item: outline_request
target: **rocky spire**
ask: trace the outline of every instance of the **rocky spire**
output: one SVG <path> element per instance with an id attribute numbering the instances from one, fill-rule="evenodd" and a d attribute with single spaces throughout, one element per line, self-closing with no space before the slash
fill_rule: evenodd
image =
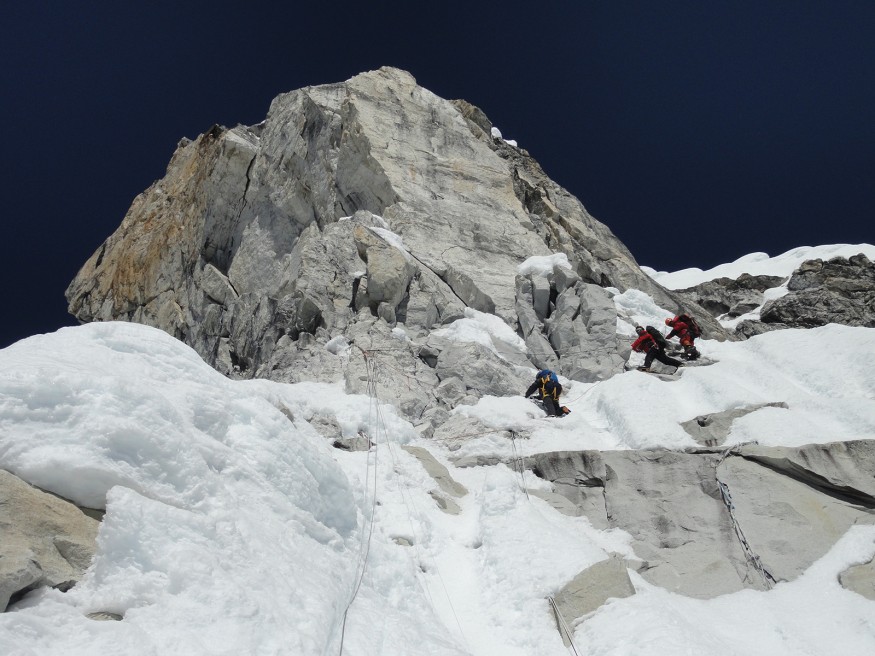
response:
<path id="1" fill-rule="evenodd" d="M 363 351 L 381 350 L 401 375 L 382 383 L 388 398 L 417 418 L 485 393 L 519 392 L 525 378 L 513 365 L 552 366 L 576 380 L 602 379 L 619 370 L 626 346 L 615 335 L 616 313 L 606 287 L 643 289 L 668 310 L 678 309 L 684 301 L 646 277 L 624 245 L 573 196 L 550 180 L 528 153 L 494 136 L 484 112 L 463 101 L 447 101 L 417 85 L 410 73 L 386 67 L 336 84 L 300 89 L 277 97 L 261 125 L 228 129 L 216 126 L 193 141 L 181 141 L 163 178 L 137 197 L 119 228 L 86 263 L 66 291 L 71 312 L 81 321 L 128 320 L 159 327 L 192 346 L 224 374 L 285 380 L 345 378 L 349 391 L 362 389 Z M 496 315 L 527 342 L 530 356 L 450 343 L 434 331 L 473 311 Z M 518 275 L 519 265 L 531 256 L 565 253 L 571 266 L 544 276 Z M 340 337 L 360 348 L 345 360 L 334 347 Z M 723 330 L 708 317 L 711 336 L 724 336 Z"/>

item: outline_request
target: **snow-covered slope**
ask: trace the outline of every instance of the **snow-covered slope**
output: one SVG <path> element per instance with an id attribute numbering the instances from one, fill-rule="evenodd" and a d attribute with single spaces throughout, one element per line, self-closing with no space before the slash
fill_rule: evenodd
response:
<path id="1" fill-rule="evenodd" d="M 839 244 L 811 247 L 799 247 L 774 257 L 762 252 L 748 254 L 730 263 L 722 264 L 704 271 L 698 268 L 689 268 L 673 272 L 657 271 L 649 267 L 642 267 L 642 270 L 663 286 L 671 290 L 685 289 L 712 280 L 723 277 L 736 279 L 744 273 L 755 275 L 789 276 L 802 262 L 812 259 L 828 260 L 834 257 L 849 257 L 862 253 L 870 259 L 875 259 L 875 246 L 868 244 L 851 245 L 847 244 Z"/>
<path id="2" fill-rule="evenodd" d="M 578 572 L 614 552 L 634 557 L 624 531 L 596 529 L 584 518 L 561 515 L 542 500 L 524 493 L 520 475 L 504 465 L 453 470 L 453 476 L 471 492 L 458 500 L 459 515 L 442 513 L 428 493 L 434 482 L 403 445 L 424 446 L 451 469 L 445 443 L 423 440 L 390 407 L 326 384 L 229 381 L 205 365 L 193 351 L 159 331 L 125 322 L 76 327 L 27 339 L 0 352 L 0 465 L 34 484 L 87 506 L 106 507 L 95 559 L 84 580 L 69 592 L 41 589 L 0 617 L 0 643 L 9 654 L 338 654 L 373 654 L 474 654 L 478 656 L 566 654 L 546 600 Z M 678 424 L 698 415 L 752 403 L 783 401 L 790 407 L 757 411 L 734 423 L 729 443 L 752 439 L 774 445 L 875 437 L 875 371 L 861 364 L 875 349 L 875 330 L 834 326 L 763 335 L 742 343 L 703 342 L 700 349 L 717 364 L 688 370 L 672 383 L 633 370 L 597 384 L 569 383 L 564 396 L 573 413 L 561 422 L 546 420 L 538 409 L 516 397 L 483 399 L 456 412 L 479 416 L 487 425 L 525 430 L 531 437 L 512 443 L 493 434 L 469 437 L 455 455 L 507 455 L 565 449 L 620 449 L 694 444 Z M 575 629 L 576 648 L 589 655 L 653 654 L 875 654 L 875 603 L 840 587 L 836 574 L 875 555 L 875 526 L 856 526 L 802 577 L 766 592 L 742 591 L 705 602 L 673 594 L 632 575 L 638 594 L 605 605 Z M 313 427 L 333 419 L 347 438 L 366 433 L 377 445 L 368 452 L 338 451 Z M 658 317 L 662 310 L 628 292 L 614 300 L 632 323 Z M 95 622 L 85 617 L 96 610 L 124 614 L 121 622 Z M 524 483 L 530 490 L 548 486 L 527 471 Z M 831 358 L 799 358 L 828 350 Z"/>

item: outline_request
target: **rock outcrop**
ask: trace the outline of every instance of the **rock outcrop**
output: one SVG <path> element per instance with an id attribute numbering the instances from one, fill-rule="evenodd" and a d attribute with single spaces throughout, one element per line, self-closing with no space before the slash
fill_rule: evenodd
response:
<path id="1" fill-rule="evenodd" d="M 690 436 L 703 446 L 722 446 L 731 430 L 733 421 L 763 408 L 769 407 L 788 408 L 787 404 L 783 402 L 775 402 L 751 405 L 726 411 L 699 416 L 681 424 Z"/>
<path id="2" fill-rule="evenodd" d="M 0 576 L 0 611 L 5 609 L 10 600 L 38 587 L 55 587 L 65 590 L 78 582 L 89 565 L 95 550 L 95 543 L 99 521 L 69 502 L 33 487 L 9 472 L 0 469 Z"/>
<path id="3" fill-rule="evenodd" d="M 761 322 L 768 324 L 782 324 L 789 327 L 807 328 L 836 323 L 853 326 L 875 327 L 875 264 L 862 254 L 849 258 L 837 257 L 825 262 L 819 259 L 806 261 L 793 273 L 787 285 L 788 293 L 765 304 L 761 312 Z"/>
<path id="4" fill-rule="evenodd" d="M 714 317 L 725 316 L 729 318 L 734 318 L 756 309 L 764 303 L 764 290 L 780 286 L 784 282 L 784 278 L 777 276 L 743 274 L 736 279 L 724 277 L 708 281 L 687 289 L 677 290 L 677 293 L 681 294 L 705 308 Z"/>
<path id="5" fill-rule="evenodd" d="M 853 326 L 875 327 L 875 265 L 863 253 L 847 258 L 839 256 L 826 261 L 818 259 L 804 261 L 788 279 L 772 276 L 752 276 L 744 274 L 737 279 L 718 278 L 687 289 L 677 290 L 678 294 L 708 310 L 714 318 L 731 319 L 759 309 L 759 320 L 745 319 L 736 326 L 736 335 L 745 338 L 783 328 L 809 328 L 835 323 Z M 786 294 L 766 300 L 763 291 L 782 286 L 786 282 Z"/>
<path id="6" fill-rule="evenodd" d="M 667 450 L 562 452 L 532 456 L 525 460 L 537 475 L 552 482 L 556 492 L 563 495 L 598 528 L 620 528 L 632 534 L 632 545 L 641 562 L 631 563 L 647 581 L 688 596 L 708 598 L 746 588 L 767 589 L 776 582 L 793 580 L 825 553 L 854 523 L 875 523 L 875 441 L 869 440 L 772 449 L 749 444 L 727 451 L 672 452 Z M 847 574 L 848 584 L 867 592 L 871 583 L 871 571 L 861 567 Z"/>
<path id="7" fill-rule="evenodd" d="M 417 85 L 412 75 L 385 67 L 341 83 L 298 90 L 276 97 L 263 124 L 229 129 L 216 126 L 193 141 L 181 141 L 163 178 L 136 199 L 120 227 L 88 260 L 67 290 L 70 310 L 80 321 L 127 320 L 159 327 L 187 343 L 224 374 L 240 377 L 266 377 L 281 381 L 345 379 L 349 392 L 364 391 L 367 379 L 366 353 L 379 353 L 386 370 L 398 375 L 380 377 L 381 395 L 423 424 L 458 400 L 519 390 L 524 381 L 515 366 L 555 365 L 564 375 L 580 380 L 599 380 L 619 370 L 615 315 L 605 287 L 642 289 L 670 312 L 682 307 L 706 314 L 652 281 L 608 228 L 590 216 L 578 200 L 547 177 L 527 152 L 490 135 L 492 126 L 481 110 L 463 101 L 446 101 Z M 527 341 L 532 359 L 434 338 L 430 334 L 473 311 L 497 316 Z M 549 279 L 517 278 L 520 264 L 531 256 L 565 253 L 571 268 Z M 345 356 L 324 348 L 340 338 L 355 346 Z M 459 363 L 473 361 L 476 374 L 459 376 Z M 707 333 L 718 338 L 726 333 L 712 320 Z M 441 382 L 453 390 L 449 395 L 437 390 Z"/>

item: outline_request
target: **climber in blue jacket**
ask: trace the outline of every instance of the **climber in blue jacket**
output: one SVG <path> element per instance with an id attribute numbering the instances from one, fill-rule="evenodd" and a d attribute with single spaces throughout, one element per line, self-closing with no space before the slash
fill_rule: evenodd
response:
<path id="1" fill-rule="evenodd" d="M 562 392 L 562 385 L 559 383 L 558 378 L 554 372 L 545 369 L 538 372 L 535 380 L 525 393 L 525 398 L 528 398 L 537 391 L 538 395 L 536 398 L 542 401 L 548 416 L 563 416 L 564 413 L 559 405 L 558 400 Z"/>

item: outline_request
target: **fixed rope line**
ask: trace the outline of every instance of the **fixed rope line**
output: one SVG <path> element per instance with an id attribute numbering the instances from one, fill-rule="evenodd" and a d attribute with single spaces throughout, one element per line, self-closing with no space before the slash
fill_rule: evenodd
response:
<path id="1" fill-rule="evenodd" d="M 374 436 L 374 485 L 371 518 L 367 542 L 367 548 L 364 554 L 364 561 L 358 581 L 352 597 L 344 613 L 341 637 L 340 654 L 342 656 L 345 633 L 345 628 L 348 611 L 356 597 L 361 586 L 366 568 L 375 521 L 378 470 L 377 469 L 377 447 L 380 441 L 379 434 L 382 428 L 383 437 L 394 466 L 397 466 L 386 428 L 386 421 L 379 403 L 377 382 L 378 364 L 371 356 L 373 352 L 356 345 L 364 357 L 368 374 L 369 417 L 368 422 Z M 439 567 L 434 561 L 434 568 L 458 628 L 461 639 L 467 644 L 466 638 Z M 402 499 L 405 505 L 414 541 L 418 545 L 408 502 L 402 490 Z M 425 585 L 426 594 L 433 608 L 435 604 L 427 585 Z M 369 453 L 366 459 L 369 467 L 370 459 Z M 415 507 L 415 503 L 411 496 L 410 501 Z M 366 473 L 366 488 L 368 479 Z"/>
<path id="2" fill-rule="evenodd" d="M 373 377 L 372 365 L 367 355 L 363 350 L 368 374 L 368 387 L 370 400 L 369 407 L 369 428 L 374 438 L 374 482 L 372 504 L 366 540 L 363 531 L 360 546 L 358 578 L 349 602 L 344 611 L 341 629 L 340 649 L 339 654 L 342 656 L 345 637 L 345 629 L 349 611 L 358 594 L 361 587 L 367 566 L 374 527 L 377 501 L 378 457 L 379 438 L 378 433 L 379 427 L 374 427 L 371 413 L 375 398 L 375 387 L 372 383 Z M 366 476 L 364 484 L 364 501 L 367 501 L 367 492 L 370 479 L 370 447 L 366 456 Z M 371 435 L 367 438 L 370 442 Z"/>
<path id="3" fill-rule="evenodd" d="M 773 575 L 765 568 L 760 557 L 754 550 L 748 541 L 735 514 L 735 506 L 728 485 L 721 481 L 717 473 L 717 468 L 728 456 L 739 449 L 742 444 L 737 444 L 725 450 L 715 465 L 715 476 L 721 495 L 722 500 L 727 509 L 734 531 L 740 543 L 746 558 L 760 574 L 763 579 L 767 589 L 771 589 L 777 582 Z"/>
<path id="4" fill-rule="evenodd" d="M 463 642 L 467 645 L 468 641 L 462 629 L 461 624 L 451 599 L 445 582 L 439 567 L 435 561 L 432 561 L 436 573 L 445 597 L 452 613 Z M 393 466 L 397 468 L 397 464 L 391 441 L 385 431 L 386 422 L 379 403 L 377 403 L 377 413 L 378 419 L 384 430 L 385 442 L 388 448 L 390 456 L 393 460 Z M 408 522 L 410 523 L 413 537 L 418 548 L 418 541 L 415 532 L 409 506 L 402 487 L 402 495 L 408 515 Z M 420 521 L 422 516 L 419 512 L 415 502 L 412 496 L 410 496 L 410 502 L 413 506 Z M 436 608 L 427 584 L 425 586 L 427 595 L 433 608 Z M 375 365 L 375 376 L 374 395 L 376 400 L 376 374 L 378 370 Z"/>
<path id="5" fill-rule="evenodd" d="M 418 554 L 421 560 L 425 560 L 424 550 L 421 549 L 416 531 L 414 527 L 412 515 L 415 514 L 420 523 L 424 523 L 422 519 L 422 515 L 412 495 L 405 494 L 403 486 L 401 492 L 407 514 L 412 536 L 414 540 L 414 547 Z M 468 641 L 462 628 L 458 615 L 454 606 L 444 579 L 437 562 L 432 559 L 432 564 L 437 576 L 445 598 L 449 606 L 463 642 L 468 646 Z M 430 591 L 429 587 L 426 582 L 425 590 L 432 607 L 436 610 L 435 603 Z M 389 450 L 390 456 L 393 460 L 393 467 L 398 470 L 397 460 L 395 458 L 395 453 L 390 445 Z M 409 485 L 405 476 L 404 482 L 404 486 Z M 387 439 L 387 445 L 392 444 Z M 411 512 L 411 505 L 414 510 Z"/>
<path id="6" fill-rule="evenodd" d="M 493 429 L 470 433 L 453 435 L 445 437 L 435 438 L 429 438 L 430 441 L 437 442 L 447 442 L 460 439 L 472 437 L 477 437 L 499 433 L 509 432 L 514 429 L 503 428 L 505 429 Z"/>
<path id="7" fill-rule="evenodd" d="M 515 469 L 520 477 L 520 485 L 528 501 L 532 502 L 525 483 L 525 465 L 516 444 L 518 433 L 513 429 L 492 429 L 490 430 L 452 436 L 435 441 L 446 441 L 505 432 L 510 434 Z M 359 347 L 368 365 L 368 383 L 369 395 L 375 403 L 378 420 L 385 428 L 385 422 L 382 416 L 382 412 L 376 398 L 376 379 L 377 367 L 375 362 L 372 369 L 370 355 L 374 352 L 384 351 L 389 349 L 364 350 Z M 549 595 L 548 599 L 557 618 L 561 633 L 563 633 L 573 649 L 575 655 L 581 655 L 574 643 L 572 631 L 559 610 L 553 597 Z M 459 630 L 462 639 L 467 643 L 460 621 L 451 600 L 444 580 L 439 568 L 435 562 L 435 569 Z M 408 513 L 408 518 L 414 538 L 417 543 L 408 501 L 402 492 L 402 498 Z M 388 445 L 390 456 L 394 462 L 394 454 L 390 445 Z M 356 595 L 365 571 L 363 567 L 361 576 L 356 591 Z M 373 530 L 373 517 L 375 510 L 375 505 L 372 513 L 371 534 Z M 376 501 L 376 471 L 375 478 L 374 503 Z M 426 590 L 433 607 L 434 604 L 426 585 Z M 381 363 L 380 367 L 393 367 Z M 343 638 L 342 634 L 341 643 L 341 653 L 342 655 Z M 581 397 L 590 391 L 596 385 L 592 386 Z M 344 628 L 347 614 L 344 613 Z M 397 351 L 406 349 L 390 349 Z M 415 504 L 411 498 L 411 503 Z"/>
<path id="8" fill-rule="evenodd" d="M 606 381 L 602 380 L 594 383 L 593 385 L 578 396 L 572 399 L 566 400 L 566 403 L 572 403 L 577 401 L 584 397 L 596 387 Z"/>
<path id="9" fill-rule="evenodd" d="M 515 430 L 510 430 L 512 450 L 514 461 L 514 466 L 520 477 L 520 485 L 527 498 L 530 499 L 528 491 L 525 482 L 524 470 L 525 471 L 523 462 L 516 445 L 516 439 L 517 435 Z"/>
<path id="10" fill-rule="evenodd" d="M 552 595 L 547 597 L 553 609 L 555 615 L 557 619 L 557 623 L 560 628 L 560 632 L 564 633 L 575 655 L 580 656 L 580 654 L 574 642 L 571 628 L 563 617 L 553 596 Z"/>
<path id="11" fill-rule="evenodd" d="M 414 501 L 407 488 L 407 482 L 405 476 L 405 485 L 400 488 L 402 499 L 404 503 L 411 535 L 413 542 L 412 546 L 421 560 L 425 559 L 422 553 L 422 550 L 413 520 L 414 513 L 421 522 L 421 514 L 419 513 Z M 394 471 L 399 471 L 398 460 L 396 456 L 395 450 L 391 442 L 387 440 L 387 444 Z M 425 591 L 431 605 L 436 606 L 433 599 L 428 585 L 425 585 Z M 411 510 L 411 505 L 414 510 Z"/>
<path id="12" fill-rule="evenodd" d="M 574 641 L 572 630 L 560 611 L 556 602 L 552 595 L 548 595 L 547 598 L 553 610 L 561 636 L 564 635 L 572 649 L 575 656 L 581 656 L 581 652 L 578 649 Z M 510 430 L 515 459 L 518 464 L 523 487 L 527 499 L 537 513 L 541 514 L 538 508 L 531 499 L 525 486 L 524 473 L 525 469 L 523 460 L 519 455 L 516 449 L 515 440 L 517 435 L 516 431 Z"/>

